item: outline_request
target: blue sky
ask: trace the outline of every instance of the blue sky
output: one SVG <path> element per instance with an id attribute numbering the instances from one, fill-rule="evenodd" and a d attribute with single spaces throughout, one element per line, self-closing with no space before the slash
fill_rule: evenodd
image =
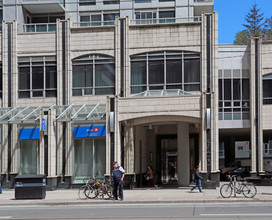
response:
<path id="1" fill-rule="evenodd" d="M 232 44 L 236 33 L 244 29 L 243 23 L 245 23 L 245 19 L 244 19 L 246 15 L 250 10 L 255 1 L 257 6 L 260 10 L 260 12 L 264 14 L 263 17 L 267 18 L 272 16 L 272 0 L 214 0 L 214 11 L 218 12 L 219 20 L 219 44 Z"/>

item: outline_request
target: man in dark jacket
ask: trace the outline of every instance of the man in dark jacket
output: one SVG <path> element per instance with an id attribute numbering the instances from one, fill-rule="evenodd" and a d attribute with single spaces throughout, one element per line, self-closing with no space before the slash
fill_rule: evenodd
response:
<path id="1" fill-rule="evenodd" d="M 197 165 L 195 173 L 195 184 L 197 184 L 193 187 L 192 188 L 190 191 L 191 193 L 197 186 L 198 188 L 200 193 L 201 191 L 202 193 L 201 188 L 201 180 L 203 180 L 203 177 L 201 177 L 199 172 L 199 168 Z"/>
<path id="2" fill-rule="evenodd" d="M 122 202 L 123 198 L 123 182 L 125 175 L 125 171 L 121 166 L 120 167 L 116 161 L 114 162 L 113 163 L 113 169 L 112 173 L 113 183 L 113 194 L 114 200 L 118 200 L 118 195 L 117 193 L 119 187 L 119 197 L 121 200 Z"/>

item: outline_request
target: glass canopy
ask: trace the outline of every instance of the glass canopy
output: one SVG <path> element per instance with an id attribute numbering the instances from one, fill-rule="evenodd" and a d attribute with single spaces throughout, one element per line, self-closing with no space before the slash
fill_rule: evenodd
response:
<path id="1" fill-rule="evenodd" d="M 164 90 L 147 90 L 145 91 L 132 96 L 133 97 L 143 97 L 148 96 L 152 97 L 165 96 L 173 96 L 188 95 L 192 95 L 191 93 L 183 91 L 184 90 L 178 89 L 168 89 Z"/>
<path id="2" fill-rule="evenodd" d="M 33 107 L 31 106 L 24 107 L 18 106 L 14 107 L 0 108 L 0 124 L 13 123 L 37 123 L 40 119 L 40 109 L 56 109 L 56 121 L 59 122 L 71 121 L 76 122 L 100 120 L 105 116 L 106 112 L 106 104 L 102 104 L 90 105 L 86 104 L 82 105 L 76 105 L 70 104 L 72 105 L 60 106 L 53 105 L 51 106 L 37 106 Z"/>

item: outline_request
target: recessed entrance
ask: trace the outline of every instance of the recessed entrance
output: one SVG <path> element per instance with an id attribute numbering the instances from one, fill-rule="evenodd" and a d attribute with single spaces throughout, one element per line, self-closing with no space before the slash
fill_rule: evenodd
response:
<path id="1" fill-rule="evenodd" d="M 167 136 L 157 136 L 157 170 L 161 170 L 158 174 L 158 183 L 161 184 L 177 184 L 178 182 L 178 170 L 177 141 L 177 136 L 175 135 L 169 135 Z"/>

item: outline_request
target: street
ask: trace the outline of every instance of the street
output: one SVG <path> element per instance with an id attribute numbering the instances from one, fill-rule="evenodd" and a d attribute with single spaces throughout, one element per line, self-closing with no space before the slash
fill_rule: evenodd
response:
<path id="1" fill-rule="evenodd" d="M 46 206 L 42 205 L 38 206 L 6 206 L 0 207 L 0 219 L 131 219 L 194 219 L 242 219 L 260 219 L 267 220 L 272 218 L 272 203 L 264 202 L 236 203 L 238 202 L 228 203 L 207 203 L 193 204 L 167 203 L 152 204 L 148 203 L 144 204 L 129 204 L 117 202 L 110 204 L 98 204 L 59 206 Z"/>

